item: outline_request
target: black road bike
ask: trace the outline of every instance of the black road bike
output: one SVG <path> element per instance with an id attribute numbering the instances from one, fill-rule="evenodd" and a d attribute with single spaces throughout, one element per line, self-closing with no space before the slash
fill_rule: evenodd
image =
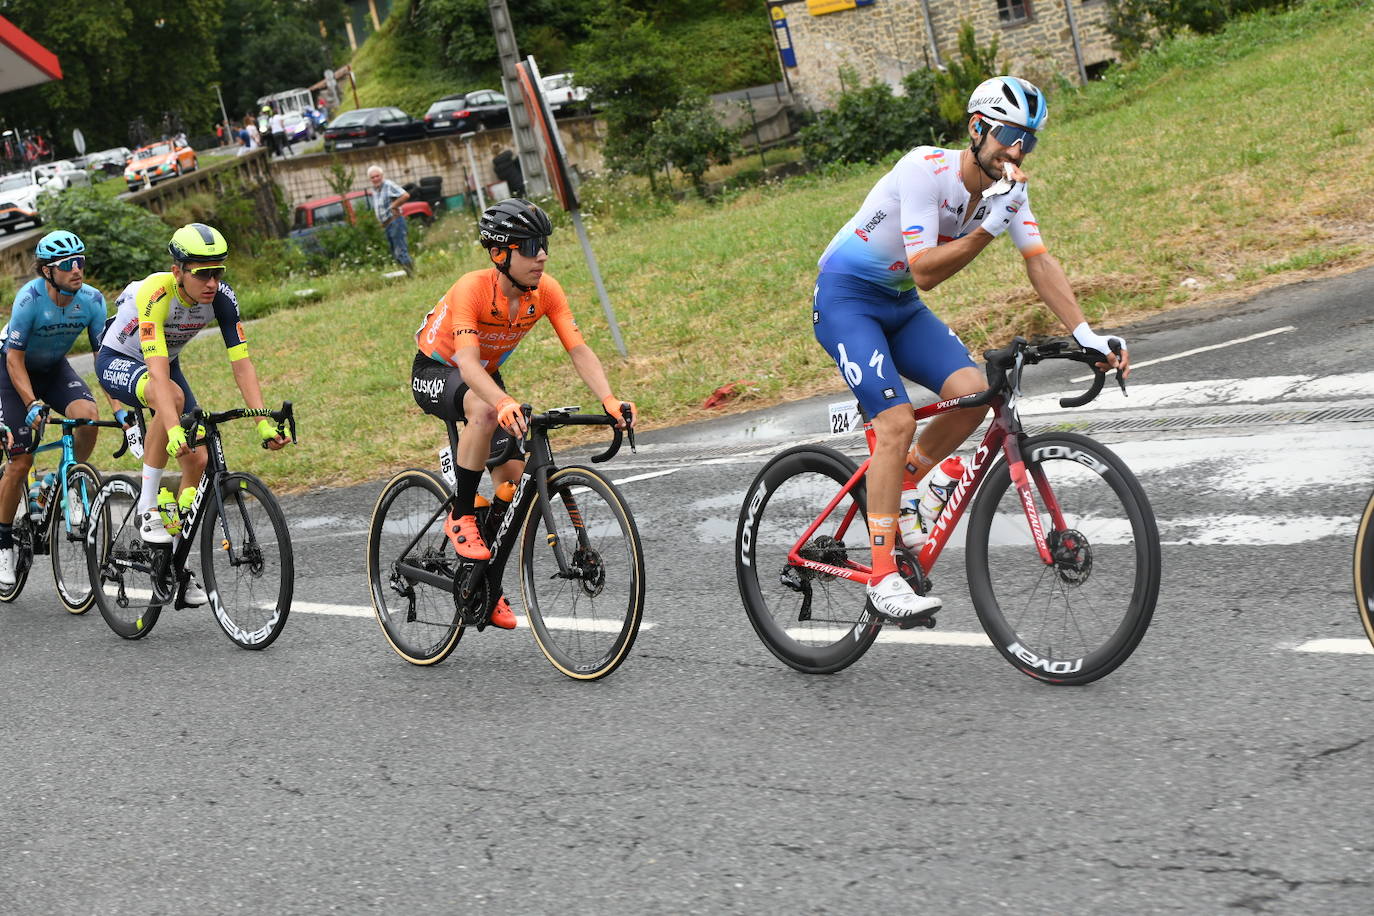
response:
<path id="1" fill-rule="evenodd" d="M 579 680 L 593 680 L 610 674 L 625 660 L 639 631 L 644 601 L 644 559 L 639 535 L 629 508 L 613 483 L 594 469 L 576 465 L 559 468 L 555 463 L 547 431 L 573 425 L 615 425 L 615 419 L 605 414 L 581 414 L 575 406 L 532 415 L 526 404 L 530 456 L 508 507 L 497 503 L 478 510 L 478 520 L 493 557 L 486 561 L 470 561 L 457 556 L 442 529 L 454 499 L 441 476 L 421 468 L 402 471 L 388 482 L 374 507 L 368 542 L 367 567 L 374 612 L 390 645 L 404 659 L 416 665 L 433 665 L 448 657 L 469 625 L 483 630 L 502 594 L 502 575 L 515 544 L 520 544 L 521 592 L 527 624 L 544 655 L 564 675 Z M 611 447 L 590 461 L 601 464 L 617 454 L 625 431 L 616 427 Z M 511 458 L 520 440 L 511 439 L 504 452 L 487 462 L 490 467 Z M 448 423 L 450 454 L 456 456 L 458 436 L 456 423 Z M 628 431 L 630 448 L 634 449 L 633 430 Z"/>
<path id="2" fill-rule="evenodd" d="M 147 544 L 140 537 L 139 481 L 124 475 L 112 475 L 97 494 L 87 538 L 87 563 L 97 605 L 110 628 L 124 639 L 139 639 L 150 633 L 165 605 L 183 609 L 188 574 L 186 563 L 198 532 L 204 588 L 215 619 L 232 642 L 244 649 L 265 649 L 280 635 L 290 611 L 294 581 L 293 551 L 283 512 L 267 486 L 256 475 L 228 470 L 218 425 L 241 418 L 267 417 L 277 422 L 279 431 L 296 440 L 296 427 L 291 402 L 285 402 L 280 410 L 241 408 L 215 414 L 197 408 L 180 419 L 190 447 L 208 445 L 208 462 L 180 531 L 167 546 Z"/>

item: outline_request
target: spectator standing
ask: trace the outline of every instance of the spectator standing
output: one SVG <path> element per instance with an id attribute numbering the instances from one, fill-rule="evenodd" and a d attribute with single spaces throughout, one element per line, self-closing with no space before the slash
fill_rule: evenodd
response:
<path id="1" fill-rule="evenodd" d="M 367 173 L 373 188 L 372 203 L 375 215 L 382 225 L 394 258 L 408 274 L 413 276 L 413 262 L 408 252 L 407 223 L 399 208 L 410 198 L 410 194 L 394 182 L 386 179 L 381 166 L 372 165 Z"/>
<path id="2" fill-rule="evenodd" d="M 274 152 L 279 156 L 284 156 L 288 154 L 289 150 L 286 137 L 284 115 L 279 111 L 274 111 L 269 118 L 269 126 L 271 133 L 271 140 Z"/>

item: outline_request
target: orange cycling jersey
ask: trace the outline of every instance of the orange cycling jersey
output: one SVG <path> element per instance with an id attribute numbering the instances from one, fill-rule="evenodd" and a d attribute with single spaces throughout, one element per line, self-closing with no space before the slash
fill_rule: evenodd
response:
<path id="1" fill-rule="evenodd" d="M 514 311 L 499 287 L 499 270 L 492 268 L 468 273 L 459 278 L 426 316 L 416 335 L 417 349 L 434 361 L 457 367 L 457 350 L 472 346 L 478 347 L 481 364 L 488 373 L 494 372 L 541 317 L 547 315 L 565 349 L 570 351 L 584 342 L 561 287 L 551 275 L 544 274 L 537 289 L 522 294 Z"/>

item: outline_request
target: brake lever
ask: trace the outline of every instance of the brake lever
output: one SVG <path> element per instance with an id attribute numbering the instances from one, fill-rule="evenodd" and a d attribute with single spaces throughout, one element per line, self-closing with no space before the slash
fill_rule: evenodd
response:
<path id="1" fill-rule="evenodd" d="M 1126 389 L 1126 380 L 1121 368 L 1118 366 L 1115 373 L 1117 383 L 1124 397 L 1128 396 Z M 1109 339 L 1109 347 L 1114 355 L 1120 358 L 1123 348 L 1120 339 L 1114 337 Z"/>
<path id="2" fill-rule="evenodd" d="M 630 404 L 625 401 L 620 404 L 622 418 L 627 415 L 631 418 L 626 422 L 625 427 L 626 438 L 629 446 L 632 453 L 636 453 L 634 429 L 633 424 L 635 418 L 634 413 Z"/>

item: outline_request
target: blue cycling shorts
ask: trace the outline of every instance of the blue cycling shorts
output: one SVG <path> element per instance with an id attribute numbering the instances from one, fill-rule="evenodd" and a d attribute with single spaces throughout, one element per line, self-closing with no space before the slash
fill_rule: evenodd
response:
<path id="1" fill-rule="evenodd" d="M 147 368 L 145 362 L 103 345 L 96 355 L 95 364 L 98 379 L 103 389 L 109 394 L 130 407 L 149 406 L 146 393 L 147 381 Z M 182 371 L 178 357 L 169 361 L 169 378 L 182 390 L 184 397 L 183 413 L 194 409 L 198 403 Z"/>
<path id="2" fill-rule="evenodd" d="M 899 292 L 850 275 L 823 273 L 817 279 L 813 304 L 814 336 L 836 362 L 846 383 L 856 396 L 865 414 L 871 418 L 887 408 L 910 403 L 901 377 L 909 378 L 937 395 L 953 371 L 975 366 L 964 343 L 935 315 L 927 308 L 914 288 Z"/>

